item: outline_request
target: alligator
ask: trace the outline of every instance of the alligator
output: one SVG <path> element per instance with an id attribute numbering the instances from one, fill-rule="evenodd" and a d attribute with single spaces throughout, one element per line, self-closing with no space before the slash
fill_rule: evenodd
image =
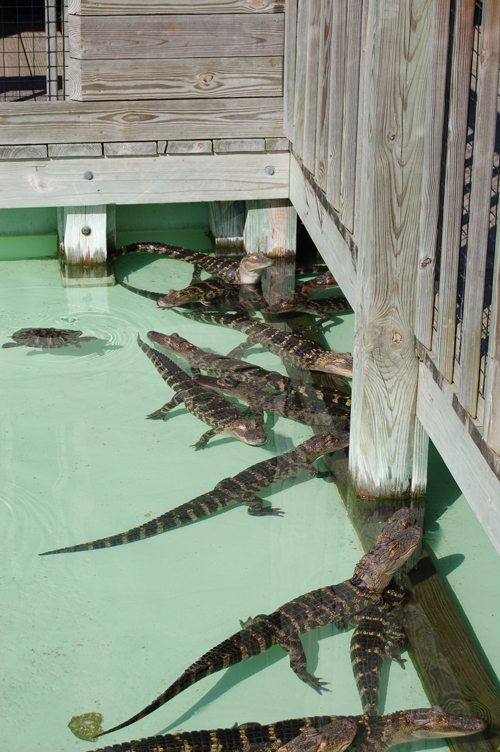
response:
<path id="1" fill-rule="evenodd" d="M 223 310 L 233 310 L 239 312 L 248 312 L 252 313 L 264 307 L 266 303 L 259 285 L 239 284 L 233 284 L 214 278 L 192 284 L 182 290 L 170 290 L 168 294 L 160 297 L 158 301 L 158 306 L 164 308 L 177 306 L 196 302 L 203 306 Z"/>
<path id="2" fill-rule="evenodd" d="M 221 313 L 202 313 L 177 310 L 178 314 L 200 321 L 229 327 L 247 334 L 247 340 L 229 353 L 230 357 L 243 355 L 253 345 L 258 343 L 292 365 L 307 370 L 315 370 L 347 377 L 352 377 L 352 353 L 335 353 L 325 350 L 298 333 L 290 333 L 255 319 L 243 316 Z"/>
<path id="3" fill-rule="evenodd" d="M 320 317 L 318 321 L 306 328 L 314 328 L 318 329 L 335 314 L 353 310 L 348 300 L 342 296 L 335 296 L 316 300 L 307 300 L 302 303 L 296 304 L 292 301 L 281 301 L 277 304 L 271 307 L 261 309 L 263 313 L 270 313 L 279 314 L 291 312 L 298 312 Z"/>
<path id="4" fill-rule="evenodd" d="M 139 242 L 123 246 L 112 253 L 112 258 L 133 252 L 147 252 L 172 257 L 193 264 L 195 268 L 193 275 L 192 282 L 199 281 L 202 271 L 223 279 L 234 284 L 255 284 L 260 280 L 263 270 L 273 265 L 273 260 L 261 253 L 249 254 L 241 258 L 219 256 L 215 257 L 207 254 L 165 243 L 151 242 Z"/>
<path id="5" fill-rule="evenodd" d="M 325 431 L 301 443 L 293 450 L 257 463 L 232 477 L 221 480 L 212 491 L 201 495 L 139 526 L 122 533 L 85 543 L 46 552 L 39 555 L 44 555 L 91 550 L 116 546 L 151 537 L 204 518 L 234 503 L 248 505 L 248 514 L 253 516 L 282 515 L 282 510 L 270 506 L 264 507 L 263 500 L 255 494 L 274 483 L 296 475 L 300 470 L 304 470 L 314 478 L 330 477 L 329 471 L 318 471 L 312 463 L 323 454 L 334 452 L 347 446 L 349 442 L 349 433 L 335 436 Z"/>
<path id="6" fill-rule="evenodd" d="M 319 291 L 337 286 L 337 282 L 329 270 L 323 274 L 305 282 L 300 283 L 295 286 L 293 293 L 293 298 L 289 300 L 285 299 L 281 299 L 277 303 L 263 309 L 263 312 L 270 313 L 280 313 L 283 311 L 294 310 L 299 306 L 307 302 L 310 296 Z"/>
<path id="7" fill-rule="evenodd" d="M 197 374 L 192 379 L 197 383 L 209 388 L 237 398 L 248 403 L 254 416 L 261 425 L 264 420 L 264 412 L 271 413 L 310 425 L 321 425 L 328 428 L 348 427 L 350 410 L 339 403 L 326 407 L 317 402 L 305 403 L 299 396 L 284 393 L 278 394 L 267 392 L 258 387 L 240 381 L 232 375 L 227 375 L 216 378 Z"/>
<path id="8" fill-rule="evenodd" d="M 205 448 L 210 438 L 218 434 L 227 434 L 255 447 L 264 444 L 267 440 L 266 434 L 255 420 L 247 420 L 237 408 L 226 399 L 195 383 L 190 376 L 166 356 L 155 350 L 142 341 L 138 334 L 138 344 L 153 363 L 162 377 L 176 393 L 174 397 L 161 408 L 147 417 L 154 419 L 166 419 L 170 410 L 183 402 L 189 412 L 212 427 L 209 431 L 203 434 L 194 446 L 196 451 Z"/>
<path id="9" fill-rule="evenodd" d="M 384 605 L 384 589 L 391 584 L 393 576 L 414 551 L 422 535 L 422 529 L 414 525 L 415 516 L 410 508 L 402 508 L 391 517 L 374 547 L 360 559 L 351 578 L 337 585 L 327 586 L 307 593 L 283 605 L 269 615 L 261 615 L 255 618 L 250 626 L 244 628 L 210 650 L 186 669 L 180 677 L 148 706 L 124 722 L 100 734 L 104 735 L 126 727 L 150 714 L 196 682 L 209 675 L 264 652 L 274 645 L 280 645 L 289 655 L 291 668 L 300 679 L 320 693 L 325 689 L 326 683 L 307 671 L 307 661 L 300 638 L 301 634 L 329 624 L 342 623 L 374 605 Z"/>
<path id="10" fill-rule="evenodd" d="M 269 371 L 252 363 L 204 351 L 177 334 L 168 335 L 150 330 L 147 336 L 153 342 L 164 349 L 174 352 L 184 359 L 190 367 L 193 373 L 198 373 L 203 370 L 222 375 L 233 375 L 240 381 L 264 388 L 268 388 L 305 397 L 309 400 L 314 400 L 332 407 L 339 406 L 339 410 L 349 411 L 351 404 L 351 396 L 331 388 L 318 385 L 293 381 L 289 377 L 273 371 Z"/>

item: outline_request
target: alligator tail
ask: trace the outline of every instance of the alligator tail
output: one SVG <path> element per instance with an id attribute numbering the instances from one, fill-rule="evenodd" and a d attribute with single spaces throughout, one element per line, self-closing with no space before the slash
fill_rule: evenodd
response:
<path id="1" fill-rule="evenodd" d="M 111 254 L 113 258 L 133 252 L 145 252 L 154 253 L 160 255 L 165 255 L 192 263 L 198 263 L 206 260 L 207 256 L 206 254 L 169 244 L 156 242 L 140 242 L 129 244 L 121 247 Z"/>

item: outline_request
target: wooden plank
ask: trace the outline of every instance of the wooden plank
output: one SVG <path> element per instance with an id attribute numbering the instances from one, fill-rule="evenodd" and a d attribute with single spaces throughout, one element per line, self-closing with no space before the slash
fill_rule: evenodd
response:
<path id="1" fill-rule="evenodd" d="M 205 153 L 212 153 L 212 140 L 197 140 L 195 141 L 169 141 L 166 150 L 166 154 L 182 154 Z"/>
<path id="2" fill-rule="evenodd" d="M 456 411 L 456 387 L 441 378 L 441 384 L 435 383 L 433 371 L 428 363 L 420 363 L 416 415 L 440 454 L 468 502 L 496 549 L 500 554 L 500 465 L 495 473 L 487 460 L 480 449 L 480 435 L 474 440 L 470 433 L 470 426 L 464 424 Z"/>
<path id="3" fill-rule="evenodd" d="M 105 205 L 86 207 L 88 206 L 78 206 L 64 207 L 63 212 L 63 224 L 64 264 L 71 265 L 84 265 L 88 267 L 105 263 L 107 255 L 107 213 Z"/>
<path id="4" fill-rule="evenodd" d="M 80 103 L 70 102 L 2 103 L 0 114 L 0 142 L 7 145 L 49 143 L 76 143 L 94 141 L 119 141 L 169 139 L 245 138 L 283 136 L 283 100 L 279 98 L 249 98 L 245 99 L 182 100 L 137 102 L 133 106 L 129 103 Z"/>
<path id="5" fill-rule="evenodd" d="M 294 104 L 296 58 L 297 50 L 296 46 L 297 38 L 297 4 L 298 0 L 287 0 L 285 12 L 284 64 L 284 130 L 285 134 L 289 139 L 293 139 L 293 126 Z"/>
<path id="6" fill-rule="evenodd" d="M 284 55 L 284 14 L 248 14 L 235 16 L 220 14 L 209 15 L 141 16 L 108 16 L 104 19 L 98 16 L 69 16 L 69 34 L 70 56 L 79 59 L 136 59 L 141 58 L 158 59 L 205 57 L 214 58 L 224 51 L 224 57 L 267 56 Z"/>
<path id="7" fill-rule="evenodd" d="M 429 438 L 418 418 L 415 418 L 415 425 L 413 447 L 413 455 L 411 481 L 411 493 L 413 497 L 421 497 L 425 496 L 427 487 L 428 461 Z"/>
<path id="8" fill-rule="evenodd" d="M 297 23 L 296 58 L 295 78 L 293 124 L 293 130 L 288 133 L 288 138 L 292 141 L 293 147 L 297 154 L 302 158 L 304 134 L 305 110 L 306 80 L 307 50 L 307 41 L 309 17 L 309 5 L 307 0 L 298 0 Z"/>
<path id="9" fill-rule="evenodd" d="M 11 159 L 33 159 L 47 157 L 47 146 L 44 144 L 32 144 L 22 146 L 0 145 L 0 159 L 4 160 Z"/>
<path id="10" fill-rule="evenodd" d="M 265 152 L 273 152 L 277 151 L 279 152 L 284 151 L 288 152 L 290 149 L 290 144 L 286 137 L 280 138 L 265 138 Z"/>
<path id="11" fill-rule="evenodd" d="M 164 140 L 160 140 L 158 141 L 157 142 L 157 150 L 158 154 L 164 154 L 166 151 L 167 146 L 168 142 Z"/>
<path id="12" fill-rule="evenodd" d="M 274 175 L 265 172 L 265 168 L 269 163 L 269 155 L 262 153 L 241 155 L 235 154 L 208 155 L 204 154 L 130 157 L 118 159 L 64 159 L 41 161 L 19 161 L 5 162 L 2 166 L 2 180 L 0 184 L 0 208 L 39 206 L 64 206 L 105 204 L 166 203 L 224 200 L 234 200 L 240 198 L 287 198 L 289 191 L 289 156 L 286 152 L 273 154 Z M 93 178 L 89 180 L 84 177 L 86 173 L 92 173 Z"/>
<path id="13" fill-rule="evenodd" d="M 313 172 L 320 187 L 326 192 L 326 182 L 327 168 L 329 157 L 328 144 L 329 113 L 331 92 L 332 58 L 332 39 L 333 11 L 337 4 L 336 0 L 322 0 L 321 7 L 319 51 L 318 88 L 316 120 L 316 131 L 315 138 L 316 142 L 315 165 Z"/>
<path id="14" fill-rule="evenodd" d="M 355 310 L 357 281 L 356 276 L 357 254 L 357 247 L 341 224 L 322 192 L 315 184 L 312 175 L 308 177 L 296 158 L 292 155 L 290 166 L 290 198 L 308 232 L 326 263 L 333 272 L 350 304 Z"/>
<path id="15" fill-rule="evenodd" d="M 157 155 L 157 145 L 156 141 L 143 142 L 133 141 L 131 142 L 122 142 L 104 143 L 104 155 L 108 157 L 118 157 L 134 155 Z"/>
<path id="16" fill-rule="evenodd" d="M 485 399 L 483 436 L 485 440 L 496 453 L 500 455 L 500 232 L 497 225 L 495 256 L 493 276 L 493 285 L 489 329 L 488 359 L 486 368 Z"/>
<path id="17" fill-rule="evenodd" d="M 326 193 L 327 199 L 338 212 L 340 205 L 340 198 L 344 105 L 345 63 L 347 28 L 347 3 L 343 0 L 335 0 L 333 10 L 331 45 L 331 55 L 330 94 L 327 137 L 328 149 L 328 155 L 326 183 Z"/>
<path id="18" fill-rule="evenodd" d="M 106 15 L 165 14 L 208 13 L 282 13 L 285 9 L 285 0 L 150 0 L 146 3 L 142 0 L 68 0 L 68 7 L 69 13 L 86 15 Z"/>
<path id="19" fill-rule="evenodd" d="M 102 156 L 103 152 L 103 148 L 102 143 L 86 143 L 70 144 L 63 143 L 59 144 L 48 144 L 48 156 L 53 158 L 72 157 L 94 157 Z"/>
<path id="20" fill-rule="evenodd" d="M 484 0 L 481 30 L 481 48 L 478 60 L 478 85 L 470 202 L 467 259 L 462 331 L 459 399 L 464 408 L 474 417 L 477 413 L 477 404 L 483 321 L 484 292 L 492 194 L 492 174 L 497 122 L 498 90 L 500 55 L 500 0 Z"/>
<path id="21" fill-rule="evenodd" d="M 457 283 L 462 215 L 462 207 L 470 77 L 475 0 L 464 0 L 456 5 L 453 43 L 446 162 L 445 185 L 442 214 L 443 218 L 439 288 L 439 299 L 437 323 L 437 343 L 432 345 L 437 357 L 438 368 L 448 381 L 452 382 L 455 344 Z"/>
<path id="22" fill-rule="evenodd" d="M 307 37 L 307 54 L 305 88 L 304 134 L 303 139 L 302 157 L 305 167 L 313 172 L 315 168 L 316 128 L 318 88 L 319 56 L 320 25 L 321 15 L 321 0 L 308 0 L 309 6 Z"/>
<path id="23" fill-rule="evenodd" d="M 246 152 L 261 152 L 265 151 L 265 139 L 214 139 L 213 144 L 213 149 L 215 153 Z"/>
<path id="24" fill-rule="evenodd" d="M 214 238 L 215 250 L 216 255 L 242 255 L 244 252 L 244 245 L 243 238 L 246 212 L 245 201 L 228 201 L 220 202 L 209 202 L 209 223 L 210 229 Z"/>
<path id="25" fill-rule="evenodd" d="M 449 33 L 450 0 L 441 0 L 434 3 L 431 51 L 426 107 L 425 140 L 423 178 L 422 205 L 420 219 L 420 239 L 417 281 L 417 302 L 415 332 L 417 337 L 427 348 L 431 350 L 433 314 L 435 294 L 434 290 L 440 194 L 440 185 L 445 98 L 446 73 Z"/>
<path id="26" fill-rule="evenodd" d="M 77 60 L 70 57 L 69 64 L 70 83 L 69 94 L 71 99 L 81 101 L 214 98 L 282 96 L 283 58 L 276 57 L 232 57 L 172 59 L 166 67 L 164 60 L 147 59 L 121 60 Z"/>
<path id="27" fill-rule="evenodd" d="M 415 291 L 422 179 L 423 139 L 432 0 L 406 1 L 392 4 L 390 14 L 382 4 L 370 3 L 368 23 L 363 142 L 360 235 L 354 355 L 353 397 L 349 466 L 355 493 L 359 496 L 374 498 L 405 496 L 410 491 L 414 441 L 414 417 L 418 370 L 418 363 L 414 349 L 414 329 Z"/>
<path id="28" fill-rule="evenodd" d="M 359 199 L 361 191 L 361 169 L 362 163 L 363 141 L 362 136 L 363 128 L 365 93 L 366 63 L 367 32 L 368 10 L 370 0 L 362 0 L 363 7 L 362 14 L 361 48 L 360 57 L 360 69 L 358 103 L 357 151 L 356 164 L 355 191 L 354 214 L 354 226 L 353 235 L 357 242 L 359 235 L 359 222 L 362 211 Z"/>
<path id="29" fill-rule="evenodd" d="M 349 0 L 347 15 L 347 45 L 345 71 L 343 121 L 342 144 L 342 164 L 340 204 L 340 219 L 352 233 L 354 229 L 354 216 L 358 118 L 360 64 L 362 32 L 362 0 Z"/>

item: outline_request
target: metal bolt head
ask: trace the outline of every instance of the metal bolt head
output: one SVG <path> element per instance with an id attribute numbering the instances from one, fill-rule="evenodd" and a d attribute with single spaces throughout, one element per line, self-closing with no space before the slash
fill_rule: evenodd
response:
<path id="1" fill-rule="evenodd" d="M 276 171 L 274 166 L 273 165 L 269 165 L 265 167 L 265 173 L 269 175 L 274 175 Z"/>
<path id="2" fill-rule="evenodd" d="M 92 180 L 94 176 L 94 174 L 89 170 L 83 174 L 83 178 L 87 180 Z"/>
<path id="3" fill-rule="evenodd" d="M 81 231 L 84 236 L 89 236 L 91 233 L 91 229 L 89 226 L 86 226 L 82 227 Z"/>

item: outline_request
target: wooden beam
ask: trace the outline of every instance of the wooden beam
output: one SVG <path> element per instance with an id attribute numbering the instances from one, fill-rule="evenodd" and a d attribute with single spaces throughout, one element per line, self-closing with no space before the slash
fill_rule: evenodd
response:
<path id="1" fill-rule="evenodd" d="M 493 284 L 489 331 L 488 358 L 487 357 L 485 392 L 485 404 L 483 424 L 484 424 L 483 435 L 486 442 L 496 453 L 500 455 L 500 232 L 497 225 L 495 256 L 493 275 Z"/>
<path id="2" fill-rule="evenodd" d="M 128 157 L 117 159 L 94 158 L 84 159 L 61 159 L 50 161 L 12 161 L 2 163 L 2 180 L 0 184 L 0 207 L 7 208 L 37 206 L 70 206 L 108 204 L 159 203 L 226 200 L 238 198 L 284 198 L 289 196 L 289 154 L 285 152 L 272 154 L 273 174 L 266 172 L 271 156 L 265 153 L 209 155 L 205 154 Z"/>
<path id="3" fill-rule="evenodd" d="M 209 223 L 211 232 L 214 237 L 215 249 L 216 255 L 240 255 L 244 253 L 244 243 L 243 239 L 246 213 L 245 201 L 219 201 L 209 203 Z"/>
<path id="4" fill-rule="evenodd" d="M 290 172 L 290 198 L 309 234 L 329 268 L 333 271 L 344 294 L 355 309 L 357 281 L 356 275 L 357 259 L 357 247 L 346 229 L 342 225 L 337 215 L 328 203 L 324 194 L 315 182 L 313 177 L 300 163 L 295 155 L 291 156 Z"/>
<path id="5" fill-rule="evenodd" d="M 332 29 L 330 41 L 331 48 L 330 53 L 331 67 L 329 87 L 330 86 L 328 120 L 328 128 L 326 132 L 327 148 L 327 171 L 325 188 L 327 200 L 338 213 L 340 205 L 340 199 L 344 105 L 345 60 L 347 29 L 347 3 L 343 0 L 334 0 L 332 8 Z"/>
<path id="6" fill-rule="evenodd" d="M 305 120 L 306 72 L 307 74 L 307 44 L 309 9 L 309 5 L 307 0 L 298 0 L 297 21 L 296 57 L 295 70 L 294 104 L 293 119 L 293 130 L 287 134 L 293 145 L 294 150 L 301 156 L 303 152 L 304 126 Z"/>
<path id="7" fill-rule="evenodd" d="M 138 16 L 116 15 L 106 17 L 69 15 L 69 49 L 71 57 L 84 60 L 166 59 L 179 58 L 216 58 L 223 49 L 224 57 L 269 56 L 284 55 L 284 15 L 280 14 L 254 14 L 234 15 L 222 14 L 200 15 L 144 15 Z"/>
<path id="8" fill-rule="evenodd" d="M 472 417 L 476 417 L 484 310 L 484 292 L 489 234 L 492 198 L 492 175 L 498 112 L 498 92 L 500 53 L 500 0 L 483 0 L 481 35 L 481 47 L 478 58 L 478 72 L 477 107 L 475 128 L 470 201 L 466 275 L 461 343 L 459 401 Z"/>
<path id="9" fill-rule="evenodd" d="M 321 0 L 308 0 L 309 8 L 307 35 L 307 58 L 306 63 L 304 125 L 302 156 L 304 164 L 309 170 L 313 171 L 315 167 L 316 131 L 318 88 L 319 54 L 321 9 Z"/>
<path id="10" fill-rule="evenodd" d="M 107 272 L 107 264 L 108 240 L 113 248 L 116 230 L 114 207 L 110 207 L 110 213 L 104 204 L 99 206 L 73 206 L 60 208 L 58 220 L 59 228 L 62 278 L 64 286 L 106 286 L 114 283 L 113 274 Z"/>
<path id="11" fill-rule="evenodd" d="M 141 0 L 68 0 L 68 13 L 87 15 L 100 15 L 167 14 L 205 13 L 207 14 L 220 13 L 283 13 L 285 9 L 285 0 L 150 0 L 146 3 Z"/>
<path id="12" fill-rule="evenodd" d="M 297 6 L 298 0 L 287 0 L 285 12 L 284 64 L 284 133 L 289 139 L 293 139 L 293 124 L 296 69 L 297 39 Z"/>
<path id="13" fill-rule="evenodd" d="M 377 498 L 404 496 L 410 494 L 415 430 L 414 425 L 418 364 L 414 349 L 415 292 L 422 179 L 423 140 L 432 0 L 406 1 L 388 6 L 376 3 L 369 4 L 364 114 L 360 228 L 354 354 L 353 397 L 349 467 L 355 492 L 359 496 Z"/>
<path id="14" fill-rule="evenodd" d="M 69 70 L 70 82 L 69 95 L 71 99 L 81 101 L 94 101 L 166 99 L 190 99 L 260 97 L 274 97 L 282 95 L 283 60 L 281 56 L 267 57 L 243 57 L 224 57 L 171 59 L 166 66 L 164 60 L 145 59 L 85 60 L 69 59 Z"/>
<path id="15" fill-rule="evenodd" d="M 173 139 L 256 138 L 283 136 L 283 99 L 265 97 L 261 98 L 154 101 L 131 103 L 84 103 L 70 102 L 2 103 L 0 115 L 0 144 L 80 143 L 106 141 L 119 141 Z"/>
<path id="16" fill-rule="evenodd" d="M 332 74 L 336 69 L 332 69 L 332 48 L 333 14 L 334 0 L 322 0 L 321 7 L 319 46 L 318 93 L 317 99 L 316 130 L 315 139 L 316 143 L 315 164 L 313 172 L 320 187 L 325 191 L 327 170 L 329 160 L 328 141 L 330 99 L 332 94 L 336 92 L 336 88 L 331 86 Z"/>

